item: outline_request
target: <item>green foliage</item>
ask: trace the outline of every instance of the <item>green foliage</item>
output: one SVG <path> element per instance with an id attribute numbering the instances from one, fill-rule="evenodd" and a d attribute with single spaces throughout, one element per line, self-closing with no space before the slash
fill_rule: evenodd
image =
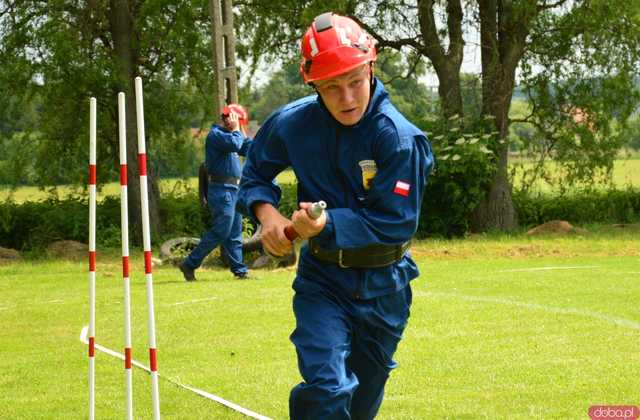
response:
<path id="1" fill-rule="evenodd" d="M 34 164 L 32 152 L 39 141 L 39 137 L 37 133 L 32 133 L 16 132 L 6 137 L 0 135 L 0 184 L 12 185 L 13 186 L 33 183 L 36 177 L 36 169 Z"/>
<path id="2" fill-rule="evenodd" d="M 380 52 L 375 67 L 375 73 L 382 81 L 395 107 L 416 126 L 422 129 L 426 129 L 430 126 L 429 117 L 437 113 L 438 103 L 437 95 L 428 91 L 425 85 L 417 79 L 425 73 L 425 65 L 419 61 L 412 70 L 410 64 L 402 54 L 393 50 L 386 49 Z"/>
<path id="3" fill-rule="evenodd" d="M 429 179 L 426 189 L 420 217 L 419 236 L 438 235 L 447 237 L 463 235 L 469 231 L 469 216 L 483 198 L 486 190 L 493 178 L 496 167 L 493 151 L 499 143 L 497 133 L 492 131 L 493 123 L 492 118 L 465 121 L 457 115 L 447 119 L 432 120 L 428 135 L 431 140 L 436 161 L 436 167 Z"/>
<path id="4" fill-rule="evenodd" d="M 600 174 L 609 172 L 619 149 L 628 144 L 633 134 L 628 125 L 629 119 L 640 103 L 640 91 L 637 82 L 639 76 L 640 50 L 639 22 L 628 18 L 633 14 L 627 1 L 616 0 L 610 1 L 578 2 L 564 13 L 555 13 L 549 10 L 541 14 L 532 27 L 532 48 L 527 49 L 522 62 L 521 82 L 530 102 L 530 113 L 519 121 L 528 123 L 529 129 L 519 139 L 523 150 L 530 156 L 539 159 L 541 164 L 524 179 L 520 188 L 527 188 L 538 176 L 547 179 L 555 185 L 564 187 L 586 185 Z M 552 159 L 564 169 L 553 174 L 545 171 L 544 159 Z"/>
<path id="5" fill-rule="evenodd" d="M 86 195 L 71 195 L 64 199 L 60 199 L 53 192 L 43 201 L 29 201 L 19 204 L 11 200 L 0 202 L 0 246 L 21 250 L 43 249 L 52 242 L 59 240 L 73 240 L 86 243 L 88 239 L 88 203 Z M 210 224 L 211 216 L 209 211 L 201 208 L 196 193 L 185 187 L 178 187 L 171 191 L 164 193 L 159 199 L 159 210 L 162 222 L 161 231 L 152 233 L 152 239 L 156 245 L 169 238 L 183 236 L 200 237 Z M 98 245 L 109 248 L 119 247 L 121 242 L 120 215 L 120 196 L 107 196 L 96 205 L 96 240 Z M 283 197 L 280 208 L 284 215 L 290 216 L 297 207 L 296 184 L 282 184 Z M 245 238 L 254 234 L 255 227 L 247 222 L 243 226 Z"/>
<path id="6" fill-rule="evenodd" d="M 189 236 L 200 237 L 206 228 L 209 218 L 209 213 L 201 208 L 196 194 L 192 193 L 175 193 L 162 195 L 160 201 L 160 212 L 163 223 L 162 225 L 163 235 L 172 237 L 183 236 Z"/>
<path id="7" fill-rule="evenodd" d="M 348 0 L 282 0 L 275 2 L 259 0 L 247 0 L 235 3 L 240 12 L 235 19 L 238 28 L 237 35 L 240 42 L 237 46 L 238 53 L 241 58 L 255 65 L 261 60 L 272 62 L 283 59 L 287 61 L 291 58 L 298 58 L 299 48 L 299 42 L 304 32 L 316 16 L 324 12 L 331 11 L 346 14 L 352 13 L 354 8 L 353 2 Z"/>
<path id="8" fill-rule="evenodd" d="M 640 98 L 640 93 L 634 85 L 633 81 L 623 76 L 604 79 L 571 79 L 562 83 L 552 84 L 538 75 L 537 81 L 528 87 L 533 103 L 532 121 L 537 121 L 533 126 L 536 130 L 518 138 L 527 154 L 540 160 L 553 159 L 563 170 L 553 174 L 544 171 L 545 165 L 536 166 L 538 170 L 523 179 L 523 186 L 529 185 L 538 177 L 548 179 L 552 184 L 567 187 L 592 182 L 599 172 L 609 172 L 620 148 L 628 144 L 630 135 L 627 125 L 627 121 Z"/>
<path id="9" fill-rule="evenodd" d="M 299 70 L 299 62 L 295 60 L 284 65 L 283 68 L 273 73 L 266 84 L 250 92 L 244 92 L 241 96 L 243 102 L 250 104 L 250 116 L 252 120 L 257 120 L 260 124 L 273 112 L 280 107 L 290 102 L 305 96 L 316 93 L 313 89 L 303 83 Z"/>
<path id="10" fill-rule="evenodd" d="M 0 129 L 5 143 L 20 141 L 14 133 L 23 132 L 33 141 L 23 155 L 29 163 L 17 168 L 24 170 L 3 182 L 25 182 L 25 177 L 41 185 L 85 182 L 88 151 L 88 97 L 98 98 L 98 172 L 108 179 L 117 177 L 118 157 L 116 94 L 127 86 L 130 80 L 120 80 L 111 14 L 112 2 L 79 3 L 60 1 L 45 2 L 25 1 L 9 1 L 0 3 L 0 91 L 13 93 L 0 97 Z M 143 77 L 145 93 L 145 125 L 149 153 L 163 153 L 158 160 L 160 174 L 181 175 L 192 168 L 177 163 L 193 161 L 193 154 L 188 129 L 194 120 L 204 123 L 212 119 L 211 106 L 212 79 L 209 8 L 208 3 L 197 0 L 182 0 L 169 4 L 163 0 L 129 2 L 134 32 L 132 42 L 134 73 Z M 8 159 L 0 154 L 0 166 Z M 19 117 L 20 110 L 24 110 L 24 118 Z M 155 166 L 156 161 L 150 158 L 150 164 Z M 28 133 L 38 133 L 34 138 Z"/>
<path id="11" fill-rule="evenodd" d="M 282 190 L 282 196 L 280 201 L 278 211 L 279 209 L 280 213 L 286 217 L 291 217 L 294 211 L 298 210 L 297 188 L 297 184 L 278 184 Z"/>
<path id="12" fill-rule="evenodd" d="M 27 202 L 20 205 L 7 201 L 0 204 L 0 246 L 18 249 L 41 249 L 51 242 L 65 239 L 76 240 L 86 242 L 88 235 L 87 225 L 88 215 L 88 207 L 80 199 L 72 198 L 60 201 L 53 197 L 44 201 L 38 202 Z M 101 227 L 105 226 L 99 220 L 104 220 L 104 216 L 95 223 Z"/>
<path id="13" fill-rule="evenodd" d="M 582 190 L 565 194 L 545 194 L 529 195 L 521 193 L 514 194 L 514 203 L 520 222 L 524 226 L 534 226 L 552 220 L 566 220 L 575 224 L 598 223 L 628 223 L 640 221 L 640 189 L 629 187 L 625 190 L 614 189 L 604 190 Z"/>
<path id="14" fill-rule="evenodd" d="M 627 138 L 627 145 L 631 148 L 637 151 L 640 150 L 640 117 L 636 115 L 636 117 L 629 121 L 629 128 L 626 132 Z"/>

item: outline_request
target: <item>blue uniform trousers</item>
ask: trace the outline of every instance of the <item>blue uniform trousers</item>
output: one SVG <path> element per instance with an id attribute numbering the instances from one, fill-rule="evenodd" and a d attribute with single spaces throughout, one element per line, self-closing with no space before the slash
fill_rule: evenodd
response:
<path id="1" fill-rule="evenodd" d="M 202 237 L 198 245 L 185 260 L 187 265 L 193 269 L 198 268 L 206 256 L 219 245 L 226 253 L 229 259 L 231 270 L 234 274 L 245 273 L 249 270 L 243 262 L 242 247 L 242 215 L 235 210 L 238 189 L 220 184 L 210 184 L 207 193 L 208 205 L 212 215 L 212 226 Z"/>
<path id="2" fill-rule="evenodd" d="M 304 381 L 292 389 L 290 396 L 290 416 L 292 420 L 363 419 L 373 419 L 377 413 L 383 398 L 384 387 L 390 372 L 396 365 L 392 357 L 396 350 L 409 316 L 412 294 L 410 285 L 395 293 L 367 300 L 353 300 L 318 283 L 298 277 L 294 283 L 295 295 L 293 301 L 293 307 L 296 319 L 296 327 L 290 338 L 297 350 L 299 369 Z"/>

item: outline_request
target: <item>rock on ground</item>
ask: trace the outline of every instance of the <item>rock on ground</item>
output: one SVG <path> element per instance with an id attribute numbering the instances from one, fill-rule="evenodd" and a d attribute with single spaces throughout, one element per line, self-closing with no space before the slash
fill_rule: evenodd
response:
<path id="1" fill-rule="evenodd" d="M 0 247 L 0 264 L 12 262 L 22 260 L 22 256 L 19 251 L 13 249 Z"/>
<path id="2" fill-rule="evenodd" d="M 583 234 L 588 232 L 585 229 L 577 228 L 570 224 L 569 222 L 561 220 L 553 220 L 540 225 L 535 227 L 527 231 L 527 235 L 553 234 Z"/>
<path id="3" fill-rule="evenodd" d="M 87 258 L 88 252 L 88 245 L 76 241 L 68 240 L 54 242 L 48 245 L 47 252 L 50 256 L 58 258 L 74 259 L 78 259 Z"/>

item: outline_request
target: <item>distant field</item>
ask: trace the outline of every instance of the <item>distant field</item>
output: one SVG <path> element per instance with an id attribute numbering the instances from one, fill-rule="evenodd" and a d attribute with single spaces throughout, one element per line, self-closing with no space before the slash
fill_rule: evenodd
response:
<path id="1" fill-rule="evenodd" d="M 612 181 L 615 186 L 619 188 L 625 188 L 628 186 L 640 187 L 640 157 L 633 157 L 635 158 L 623 159 L 619 159 L 615 161 L 613 170 Z M 534 189 L 546 192 L 552 190 L 552 186 L 541 180 L 535 184 Z M 516 184 L 521 180 L 520 176 L 516 172 Z M 525 168 L 530 168 L 533 164 L 525 164 Z"/>
<path id="2" fill-rule="evenodd" d="M 640 187 L 640 156 L 628 159 L 620 159 L 615 162 L 613 173 L 613 184 L 619 188 L 625 188 L 628 186 Z M 27 186 L 18 188 L 13 194 L 13 198 L 16 202 L 33 201 L 42 200 L 48 196 L 48 192 L 40 190 L 39 188 Z M 161 181 L 160 187 L 162 191 L 170 191 L 175 188 L 188 188 L 196 191 L 198 182 L 196 176 L 187 180 L 175 179 L 165 179 Z M 117 182 L 108 183 L 101 186 L 101 190 L 98 195 L 98 199 L 110 195 L 120 195 L 120 188 Z M 278 182 L 283 183 L 290 183 L 295 182 L 295 176 L 292 170 L 287 170 L 277 177 Z M 61 198 L 66 196 L 74 191 L 82 193 L 82 189 L 75 189 L 65 186 L 59 186 L 58 193 Z M 543 181 L 539 181 L 534 188 L 543 191 L 550 191 L 552 188 Z M 0 187 L 0 201 L 6 200 L 9 196 L 10 192 L 7 188 Z M 518 174 L 516 176 L 516 183 L 519 179 Z"/>
<path id="3" fill-rule="evenodd" d="M 423 275 L 412 283 L 413 303 L 409 324 L 395 358 L 400 366 L 391 374 L 379 420 L 437 419 L 586 419 L 591 404 L 639 405 L 640 373 L 640 315 L 638 311 L 640 260 L 638 229 L 632 227 L 579 236 L 549 237 L 478 236 L 471 239 L 417 241 L 411 250 Z M 198 270 L 198 282 L 185 283 L 174 266 L 154 267 L 160 405 L 164 419 L 244 419 L 242 415 L 176 385 L 176 381 L 202 389 L 274 419 L 288 419 L 288 397 L 291 387 L 300 381 L 294 349 L 288 338 L 295 324 L 291 309 L 293 269 L 255 270 L 256 281 L 238 282 L 225 270 L 217 268 Z M 86 262 L 39 259 L 0 266 L 0 419 L 74 419 L 87 417 L 87 346 L 80 342 L 80 332 L 88 321 Z M 119 250 L 98 250 L 96 308 L 96 343 L 122 353 L 123 341 L 122 285 Z M 96 418 L 124 418 L 124 363 L 99 351 L 96 355 Z M 139 250 L 132 250 L 133 358 L 148 365 L 145 282 Z M 136 367 L 133 375 L 135 419 L 151 419 L 149 375 Z"/>
<path id="4" fill-rule="evenodd" d="M 28 186 L 18 188 L 18 189 L 12 193 L 13 200 L 19 203 L 27 201 L 38 201 L 44 199 L 49 195 L 48 191 L 39 189 L 38 187 Z M 171 178 L 173 179 L 165 179 L 161 180 L 160 187 L 161 191 L 170 191 L 176 188 L 181 189 L 187 188 L 196 191 L 198 186 L 198 178 L 194 177 L 186 180 Z M 120 195 L 120 186 L 118 182 L 113 182 L 101 185 L 98 180 L 99 189 L 98 200 L 109 195 Z M 83 194 L 82 188 L 74 188 L 66 186 L 58 186 L 58 193 L 61 198 L 66 197 L 70 194 L 77 193 Z M 276 180 L 280 183 L 290 183 L 295 181 L 295 176 L 292 170 L 287 170 L 279 175 Z M 12 192 L 8 189 L 0 186 L 0 201 L 6 200 Z"/>

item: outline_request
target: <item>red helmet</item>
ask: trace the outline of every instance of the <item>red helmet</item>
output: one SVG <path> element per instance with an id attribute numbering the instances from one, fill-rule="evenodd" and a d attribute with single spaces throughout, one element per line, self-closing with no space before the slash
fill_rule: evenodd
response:
<path id="1" fill-rule="evenodd" d="M 354 21 L 350 18 L 327 12 L 316 17 L 302 39 L 301 49 L 303 58 L 300 68 L 305 83 L 331 78 L 354 69 L 363 64 L 376 60 L 377 55 L 373 38 L 368 34 Z"/>
<path id="2" fill-rule="evenodd" d="M 221 117 L 226 117 L 233 113 L 237 115 L 239 120 L 240 125 L 247 125 L 249 121 L 248 114 L 247 110 L 240 104 L 233 103 L 224 107 L 221 113 Z"/>

